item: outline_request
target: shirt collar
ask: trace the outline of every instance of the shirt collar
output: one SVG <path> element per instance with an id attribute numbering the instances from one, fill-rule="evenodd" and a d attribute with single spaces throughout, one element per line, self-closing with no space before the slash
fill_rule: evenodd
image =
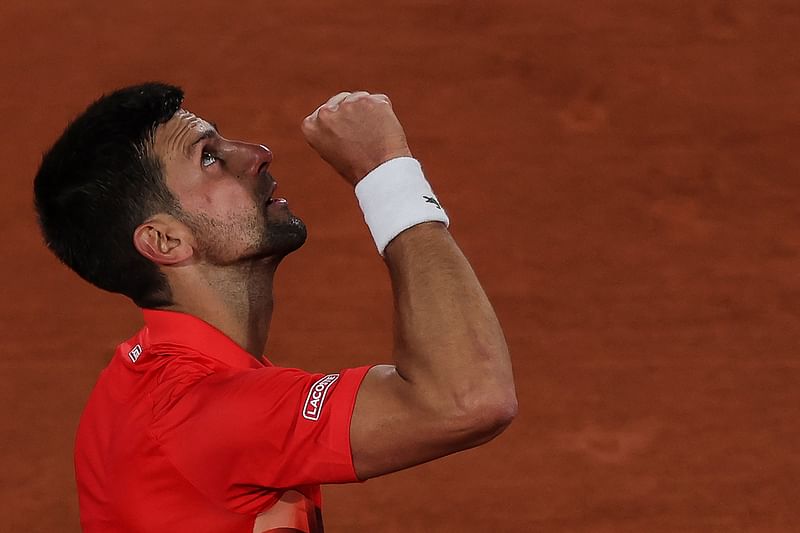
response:
<path id="1" fill-rule="evenodd" d="M 240 368 L 261 368 L 265 365 L 250 354 L 224 333 L 201 319 L 189 314 L 171 311 L 148 309 L 142 309 L 149 345 L 164 344 L 179 345 L 204 354 L 219 360 L 233 367 Z"/>

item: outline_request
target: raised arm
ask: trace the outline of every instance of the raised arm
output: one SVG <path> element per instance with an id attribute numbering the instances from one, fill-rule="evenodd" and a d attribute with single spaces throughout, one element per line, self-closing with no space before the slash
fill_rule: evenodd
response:
<path id="1" fill-rule="evenodd" d="M 517 404 L 509 355 L 502 331 L 491 305 L 468 262 L 442 222 L 424 222 L 401 232 L 385 247 L 384 256 L 391 277 L 394 303 L 394 365 L 375 366 L 367 375 L 359 391 L 351 426 L 351 443 L 356 471 L 361 480 L 402 469 L 487 442 L 506 428 L 516 414 Z M 303 132 L 313 148 L 354 186 L 371 171 L 389 159 L 411 155 L 403 130 L 386 96 L 360 92 L 338 94 L 304 120 Z"/>

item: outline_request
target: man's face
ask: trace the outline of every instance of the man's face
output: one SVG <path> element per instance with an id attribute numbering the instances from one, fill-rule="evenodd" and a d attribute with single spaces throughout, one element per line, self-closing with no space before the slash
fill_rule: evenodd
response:
<path id="1" fill-rule="evenodd" d="M 275 181 L 268 170 L 273 154 L 264 146 L 222 138 L 212 124 L 184 110 L 179 110 L 170 120 L 157 128 L 154 140 L 154 152 L 161 159 L 167 185 L 179 202 L 184 216 L 180 219 L 191 228 L 197 242 L 196 252 L 204 262 L 218 265 L 235 264 L 254 259 L 273 257 L 279 259 L 302 245 L 306 238 L 306 228 L 302 221 L 291 213 L 286 200 L 274 197 Z"/>

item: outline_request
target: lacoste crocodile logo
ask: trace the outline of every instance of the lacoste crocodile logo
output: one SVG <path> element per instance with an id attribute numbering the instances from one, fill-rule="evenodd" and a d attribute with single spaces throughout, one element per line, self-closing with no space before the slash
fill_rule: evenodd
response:
<path id="1" fill-rule="evenodd" d="M 438 201 L 435 197 L 422 195 L 424 196 L 421 196 L 425 199 L 426 203 L 430 203 L 435 205 L 437 208 L 441 210 L 442 208 Z"/>

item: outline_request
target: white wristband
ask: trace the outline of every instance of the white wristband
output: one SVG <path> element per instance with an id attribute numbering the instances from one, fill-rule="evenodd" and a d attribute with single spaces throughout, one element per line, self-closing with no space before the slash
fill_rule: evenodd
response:
<path id="1" fill-rule="evenodd" d="M 355 193 L 367 224 L 380 254 L 384 255 L 384 250 L 391 240 L 404 230 L 421 223 L 431 221 L 440 221 L 449 227 L 449 218 L 439 203 L 424 175 L 419 162 L 411 157 L 400 157 L 385 162 L 366 175 L 355 187 Z"/>

